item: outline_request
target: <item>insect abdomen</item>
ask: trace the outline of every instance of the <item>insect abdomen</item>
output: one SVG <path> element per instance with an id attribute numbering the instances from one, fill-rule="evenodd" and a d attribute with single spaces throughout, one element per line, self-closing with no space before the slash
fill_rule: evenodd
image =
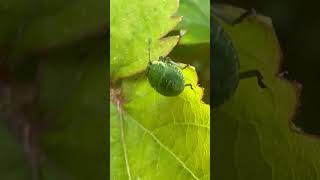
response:
<path id="1" fill-rule="evenodd" d="M 180 94 L 184 89 L 184 80 L 183 76 L 179 70 L 175 67 L 172 66 L 167 63 L 161 62 L 155 62 L 157 63 L 152 63 L 148 68 L 148 78 L 149 82 L 154 89 L 159 93 L 165 96 L 176 96 Z"/>
<path id="2" fill-rule="evenodd" d="M 211 37 L 213 37 L 213 46 L 211 46 L 211 53 L 213 53 L 213 74 L 212 72 L 213 80 L 213 94 L 212 98 L 213 106 L 217 106 L 221 104 L 233 94 L 234 94 L 239 82 L 239 62 L 237 54 L 229 36 L 224 32 L 222 28 L 218 23 L 215 18 L 212 18 L 211 23 L 211 27 L 213 27 L 211 30 Z"/>

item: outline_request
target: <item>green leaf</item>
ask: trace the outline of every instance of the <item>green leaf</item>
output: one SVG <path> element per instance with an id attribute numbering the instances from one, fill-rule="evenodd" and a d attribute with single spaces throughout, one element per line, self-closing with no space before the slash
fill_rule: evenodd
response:
<path id="1" fill-rule="evenodd" d="M 194 90 L 186 88 L 182 94 L 176 97 L 165 97 L 157 93 L 149 84 L 145 76 L 143 76 L 138 79 L 132 78 L 124 81 L 121 87 L 121 95 L 125 97 L 124 104 L 116 105 L 121 100 L 115 93 L 110 95 L 114 102 L 110 104 L 111 108 L 111 117 L 110 121 L 111 133 L 110 141 L 111 151 L 111 179 L 128 179 L 128 174 L 134 179 L 210 179 L 210 107 L 201 101 L 202 88 L 194 87 Z M 195 70 L 190 68 L 184 71 L 185 78 L 189 79 L 188 83 L 196 84 L 197 80 Z"/>
<path id="2" fill-rule="evenodd" d="M 181 18 L 173 16 L 178 7 L 177 1 L 151 1 L 147 0 L 139 1 L 121 1 L 111 0 L 111 28 L 110 53 L 111 61 L 110 114 L 110 165 L 111 179 L 119 180 L 124 179 L 210 179 L 210 107 L 202 102 L 203 89 L 197 86 L 198 79 L 195 70 L 190 67 L 182 71 L 186 82 L 193 84 L 193 90 L 188 87 L 177 97 L 166 97 L 159 94 L 151 87 L 146 77 L 145 70 L 148 63 L 148 39 L 152 38 L 151 54 L 152 60 L 158 60 L 159 56 L 166 56 L 178 41 L 178 36 L 163 37 L 177 25 Z"/>
<path id="3" fill-rule="evenodd" d="M 179 9 L 178 14 L 182 16 L 183 17 L 182 21 L 178 26 L 176 29 L 186 30 L 186 34 L 181 38 L 180 44 L 193 44 L 206 43 L 210 43 L 210 1 L 208 0 L 181 0 Z"/>
<path id="4" fill-rule="evenodd" d="M 152 41 L 151 50 L 151 60 L 158 60 L 158 56 L 166 56 L 178 41 L 178 37 L 173 36 L 165 38 L 162 37 L 175 27 L 181 18 L 174 15 L 178 7 L 178 1 L 160 0 L 151 0 L 153 1 L 145 0 L 140 1 L 132 0 L 111 0 L 110 5 L 110 46 L 110 75 L 112 82 L 120 78 L 129 76 L 142 71 L 146 68 L 148 61 L 148 40 L 150 37 Z"/>
<path id="5" fill-rule="evenodd" d="M 289 82 L 279 76 L 274 75 L 279 72 L 281 54 L 280 47 L 277 39 L 270 19 L 259 15 L 255 17 L 250 17 L 240 24 L 233 27 L 223 24 L 224 29 L 229 33 L 239 54 L 241 67 L 241 72 L 250 69 L 257 69 L 261 71 L 268 88 L 261 90 L 256 83 L 255 79 L 242 80 L 235 94 L 230 100 L 220 107 L 216 108 L 213 113 L 214 123 L 214 147 L 213 151 L 214 155 L 213 165 L 216 173 L 214 175 L 215 179 L 238 179 L 253 180 L 260 179 L 265 180 L 320 179 L 320 160 L 319 162 L 320 140 L 299 132 L 291 121 L 296 111 L 300 86 L 295 83 Z M 245 11 L 228 6 L 223 6 L 221 10 L 234 17 Z"/>

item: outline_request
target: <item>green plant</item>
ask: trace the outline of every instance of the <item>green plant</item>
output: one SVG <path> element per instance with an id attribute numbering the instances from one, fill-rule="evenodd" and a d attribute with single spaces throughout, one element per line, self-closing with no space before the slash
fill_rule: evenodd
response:
<path id="1" fill-rule="evenodd" d="M 187 83 L 195 84 L 194 90 L 187 88 L 177 97 L 165 97 L 156 92 L 150 85 L 145 74 L 148 61 L 148 38 L 153 39 L 151 59 L 157 59 L 161 56 L 166 56 L 176 44 L 179 37 L 175 36 L 163 37 L 180 22 L 181 18 L 174 15 L 178 8 L 178 3 L 174 1 L 135 1 L 111 1 L 111 16 L 110 20 L 111 32 L 111 54 L 110 59 L 111 63 L 110 116 L 110 137 L 111 179 L 210 179 L 210 107 L 201 101 L 203 90 L 197 86 L 197 74 L 193 68 L 187 68 L 182 73 Z"/>
<path id="2" fill-rule="evenodd" d="M 238 180 L 242 179 L 251 180 L 261 179 L 262 180 L 280 180 L 305 179 L 314 180 L 319 179 L 319 171 L 320 163 L 318 153 L 320 149 L 320 145 L 319 141 L 301 132 L 291 121 L 296 111 L 299 98 L 300 88 L 299 84 L 290 82 L 281 77 L 279 73 L 281 53 L 279 44 L 270 19 L 260 15 L 249 18 L 239 25 L 232 27 L 226 24 L 223 24 L 224 29 L 228 32 L 235 45 L 236 50 L 239 52 L 240 69 L 247 69 L 258 68 L 264 76 L 264 80 L 268 90 L 261 91 L 256 85 L 256 79 L 242 80 L 235 94 L 228 102 L 213 110 L 213 136 L 214 148 L 212 149 L 213 155 L 213 166 L 215 169 L 213 176 L 216 179 L 229 179 Z M 227 15 L 231 17 L 236 17 L 245 10 L 229 6 L 223 6 L 221 10 Z"/>

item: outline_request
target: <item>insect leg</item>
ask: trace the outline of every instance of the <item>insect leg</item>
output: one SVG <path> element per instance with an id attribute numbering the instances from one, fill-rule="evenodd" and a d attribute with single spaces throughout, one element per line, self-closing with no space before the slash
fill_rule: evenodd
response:
<path id="1" fill-rule="evenodd" d="M 181 68 L 183 70 L 190 66 L 191 65 L 187 64 L 185 66 Z"/>
<path id="2" fill-rule="evenodd" d="M 263 79 L 263 77 L 261 73 L 257 70 L 250 70 L 248 71 L 242 72 L 239 74 L 239 78 L 242 79 L 256 77 L 258 82 L 258 85 L 261 87 L 259 88 L 264 88 L 268 87 L 264 84 Z"/>
<path id="3" fill-rule="evenodd" d="M 170 62 L 172 62 L 170 58 L 168 57 L 164 57 L 164 62 L 172 63 Z"/>
<path id="4" fill-rule="evenodd" d="M 185 84 L 185 87 L 189 86 L 193 91 L 193 87 L 191 83 L 187 84 Z"/>
<path id="5" fill-rule="evenodd" d="M 191 65 L 189 64 L 185 64 L 187 65 L 183 66 L 180 64 L 176 63 L 172 61 L 170 61 L 170 63 L 176 65 L 178 67 L 182 70 L 183 70 L 189 67 Z"/>
<path id="6" fill-rule="evenodd" d="M 166 62 L 167 62 L 176 66 L 183 70 L 190 66 L 191 65 L 187 64 L 185 66 L 181 66 L 183 65 L 177 63 L 173 61 L 169 58 L 166 58 Z"/>
<path id="7" fill-rule="evenodd" d="M 231 24 L 233 26 L 242 22 L 243 20 L 252 15 L 255 15 L 256 13 L 256 11 L 252 8 L 249 10 L 248 10 L 232 21 Z"/>

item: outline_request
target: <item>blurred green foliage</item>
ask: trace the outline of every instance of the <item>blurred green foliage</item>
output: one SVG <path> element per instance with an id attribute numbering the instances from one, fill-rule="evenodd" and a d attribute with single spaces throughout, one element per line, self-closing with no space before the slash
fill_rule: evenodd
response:
<path id="1" fill-rule="evenodd" d="M 195 44 L 210 43 L 210 1 L 208 0 L 181 0 L 180 3 L 179 9 L 177 14 L 183 17 L 182 21 L 176 28 L 177 30 L 181 30 L 185 31 L 184 37 L 180 40 L 180 44 Z"/>
<path id="2" fill-rule="evenodd" d="M 5 119 L 0 119 L 0 135 L 1 139 L 0 144 L 1 149 L 0 162 L 0 178 L 4 180 L 14 180 L 31 179 L 31 169 L 28 164 L 24 155 L 23 148 L 23 146 L 17 143 L 16 140 L 12 134 L 8 131 L 7 126 L 6 127 L 2 121 Z"/>
<path id="3" fill-rule="evenodd" d="M 24 157 L 20 161 L 30 163 L 34 161 L 39 161 L 40 165 L 31 167 L 38 170 L 41 179 L 75 179 L 79 180 L 96 179 L 105 179 L 108 171 L 107 154 L 108 143 L 106 139 L 107 133 L 107 107 L 106 98 L 108 90 L 108 54 L 109 48 L 107 31 L 109 22 L 108 11 L 109 2 L 102 0 L 73 0 L 68 2 L 59 0 L 35 0 L 29 1 L 11 0 L 0 2 L 0 18 L 2 23 L 0 33 L 0 49 L 1 73 L 0 80 L 1 96 L 0 102 L 2 111 L 1 118 L 8 117 L 0 123 L 13 125 L 12 132 L 15 138 L 9 140 L 12 145 L 16 142 L 25 146 L 16 146 L 18 150 L 7 151 L 0 153 L 1 165 L 5 166 L 14 162 L 16 151 L 21 153 L 15 158 Z M 0 179 L 7 179 L 9 173 L 13 173 L 17 176 L 14 180 L 31 179 L 31 168 L 29 163 L 24 171 L 18 165 L 10 166 L 10 171 L 5 172 L 0 169 Z M 23 130 L 30 126 L 30 135 L 35 136 L 36 145 L 31 144 L 27 141 L 28 136 Z M 25 159 L 31 154 L 26 146 L 38 146 L 41 150 L 29 159 Z M 26 95 L 25 87 L 31 88 L 30 97 Z M 0 136 L 0 142 L 6 141 L 6 136 Z M 8 146 L 0 144 L 0 150 Z M 30 178 L 21 178 L 27 173 Z M 1 128 L 1 133 L 7 129 Z M 6 95 L 5 90 L 10 90 Z"/>

